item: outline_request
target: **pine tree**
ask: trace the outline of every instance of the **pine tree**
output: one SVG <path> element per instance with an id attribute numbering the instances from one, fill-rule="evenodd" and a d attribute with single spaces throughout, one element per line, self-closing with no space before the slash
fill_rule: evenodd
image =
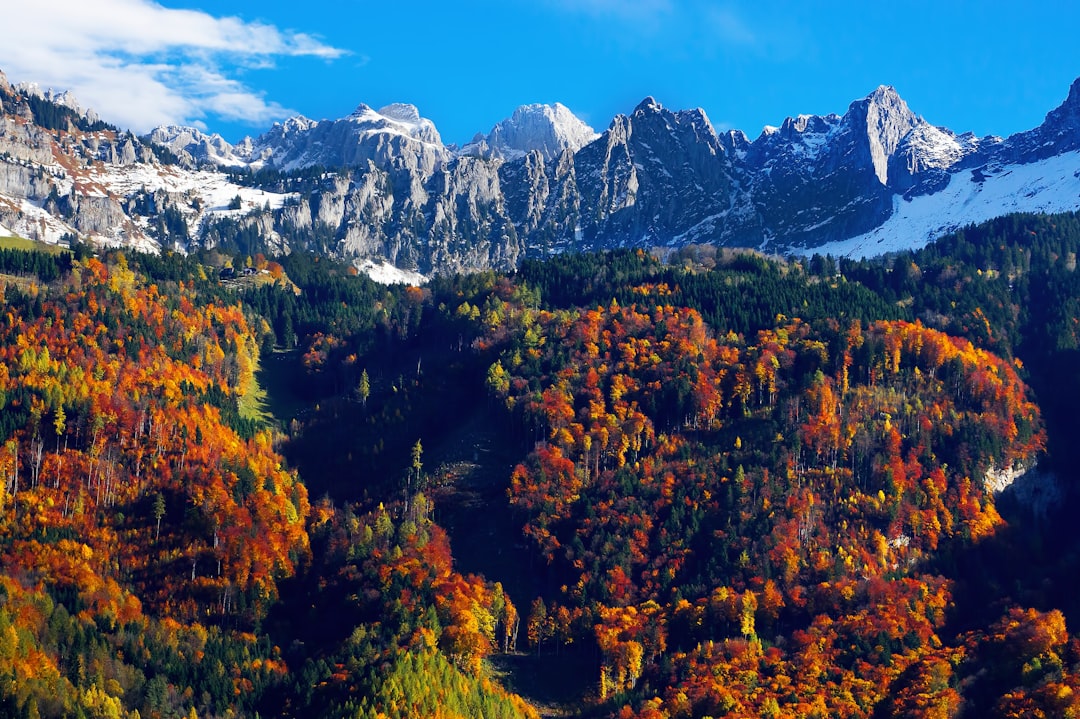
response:
<path id="1" fill-rule="evenodd" d="M 160 492 L 155 495 L 153 510 L 153 514 L 156 521 L 155 541 L 159 538 L 161 521 L 166 511 L 164 496 Z"/>
<path id="2" fill-rule="evenodd" d="M 368 399 L 370 395 L 370 383 L 367 371 L 365 368 L 362 372 L 357 389 L 357 395 L 365 408 Z"/>

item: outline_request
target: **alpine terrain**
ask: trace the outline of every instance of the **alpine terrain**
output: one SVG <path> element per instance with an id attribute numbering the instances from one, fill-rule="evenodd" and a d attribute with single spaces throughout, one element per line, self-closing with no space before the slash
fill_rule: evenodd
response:
<path id="1" fill-rule="evenodd" d="M 1005 138 L 957 134 L 923 120 L 888 86 L 852 103 L 843 115 L 795 116 L 757 136 L 718 131 L 702 110 L 671 111 L 649 97 L 598 134 L 561 105 L 526 105 L 461 147 L 450 144 L 414 105 L 360 106 L 340 120 L 290 119 L 238 144 L 195 128 L 159 127 L 143 137 L 109 124 L 68 95 L 0 79 L 0 718 L 29 719 L 475 719 L 742 719 L 1003 719 L 1080 717 L 1080 442 L 1080 80 L 1040 127 Z"/>
<path id="2" fill-rule="evenodd" d="M 753 141 L 741 131 L 717 132 L 702 110 L 671 111 L 649 97 L 598 135 L 562 105 L 526 105 L 463 147 L 444 144 L 435 125 L 410 104 L 394 104 L 377 110 L 362 104 L 346 118 L 316 121 L 296 116 L 236 145 L 194 128 L 163 126 L 141 138 L 106 124 L 70 97 L 28 85 L 13 86 L 0 76 L 0 224 L 7 232 L 55 243 L 72 235 L 111 245 L 188 250 L 225 244 L 248 254 L 306 249 L 372 268 L 389 265 L 425 275 L 483 268 L 511 269 L 526 257 L 565 251 L 700 244 L 757 248 L 767 252 L 867 256 L 921 246 L 948 231 L 1014 211 L 1062 212 L 1080 207 L 1080 79 L 1040 127 L 1005 138 L 955 133 L 918 117 L 892 87 L 883 86 L 851 104 L 843 115 L 801 115 L 766 129 Z"/>

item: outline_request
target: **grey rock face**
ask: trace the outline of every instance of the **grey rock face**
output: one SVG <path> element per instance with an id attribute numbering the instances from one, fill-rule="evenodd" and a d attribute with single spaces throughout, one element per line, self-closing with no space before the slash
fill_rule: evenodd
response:
<path id="1" fill-rule="evenodd" d="M 432 122 L 422 117 L 413 105 L 395 104 L 376 111 L 362 104 L 350 115 L 344 119 L 315 122 L 299 116 L 278 124 L 251 143 L 247 161 L 287 171 L 319 166 L 330 168 L 362 166 L 369 160 L 381 167 L 402 167 L 428 174 L 452 157 L 443 144 Z"/>
<path id="2" fill-rule="evenodd" d="M 116 199 L 107 197 L 96 197 L 83 195 L 76 198 L 72 213 L 73 225 L 78 232 L 84 235 L 92 234 L 103 235 L 115 234 L 118 229 L 130 232 L 134 229 L 134 224 Z"/>
<path id="3" fill-rule="evenodd" d="M 250 157 L 250 150 L 246 145 L 235 149 L 218 134 L 206 134 L 196 128 L 180 126 L 159 126 L 145 137 L 149 142 L 166 147 L 175 154 L 186 160 L 186 166 L 194 166 L 208 163 L 219 166 L 241 166 L 246 164 L 246 157 Z"/>

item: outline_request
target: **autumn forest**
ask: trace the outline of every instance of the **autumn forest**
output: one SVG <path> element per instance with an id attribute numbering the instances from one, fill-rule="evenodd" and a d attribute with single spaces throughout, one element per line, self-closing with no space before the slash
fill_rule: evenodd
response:
<path id="1" fill-rule="evenodd" d="M 515 273 L 438 277 L 423 287 L 377 285 L 346 264 L 304 253 L 269 258 L 257 237 L 225 237 L 215 250 L 155 256 L 72 243 L 72 250 L 0 249 L 0 717 L 356 717 L 642 717 L 1064 717 L 1080 715 L 1080 538 L 1075 529 L 1080 389 L 1080 215 L 1011 215 L 943 238 L 923 250 L 875 259 L 781 258 L 699 245 L 665 253 L 633 250 L 526 261 Z"/>

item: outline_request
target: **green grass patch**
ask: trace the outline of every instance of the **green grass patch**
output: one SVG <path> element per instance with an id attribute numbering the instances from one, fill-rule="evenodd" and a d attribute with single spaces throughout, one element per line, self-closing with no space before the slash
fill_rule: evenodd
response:
<path id="1" fill-rule="evenodd" d="M 260 368 L 258 362 L 250 380 L 243 390 L 238 402 L 238 409 L 241 419 L 252 420 L 268 424 L 273 422 L 274 420 L 267 403 L 267 391 L 259 382 Z"/>
<path id="2" fill-rule="evenodd" d="M 12 236 L 6 237 L 0 237 L 0 249 L 12 249 L 26 251 L 35 251 L 44 252 L 54 255 L 58 255 L 67 249 L 58 245 Z"/>

